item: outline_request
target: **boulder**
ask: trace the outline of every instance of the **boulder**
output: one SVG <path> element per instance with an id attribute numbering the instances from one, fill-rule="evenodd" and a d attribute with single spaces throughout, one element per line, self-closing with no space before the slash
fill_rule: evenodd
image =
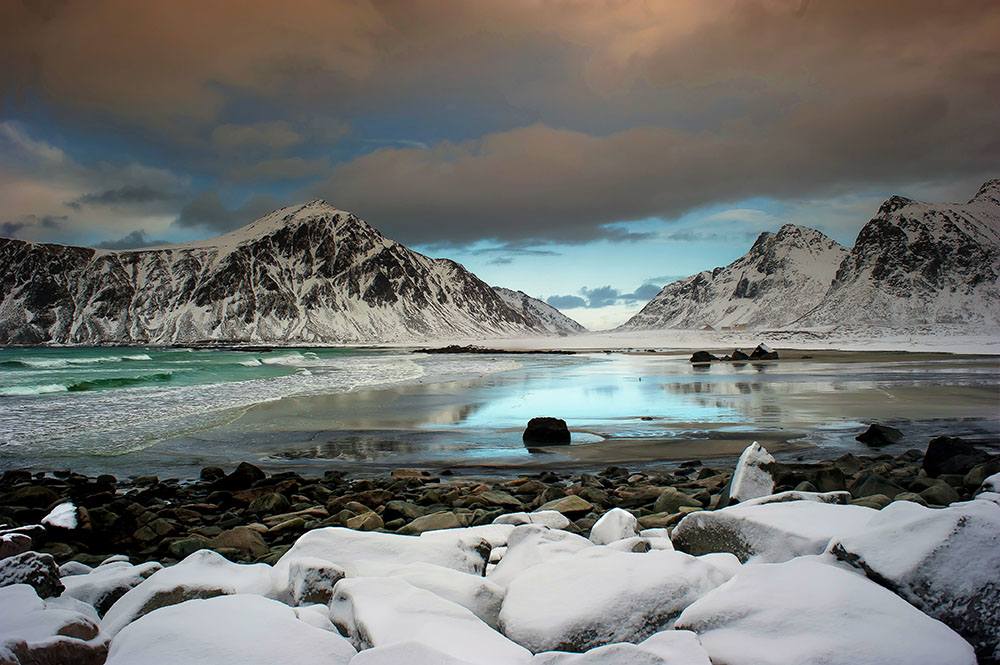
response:
<path id="1" fill-rule="evenodd" d="M 252 501 L 248 507 L 247 512 L 254 515 L 261 515 L 259 514 L 271 515 L 284 513 L 290 510 L 291 503 L 283 494 L 272 492 L 263 495 Z"/>
<path id="2" fill-rule="evenodd" d="M 100 636 L 97 621 L 83 613 L 57 606 L 53 601 L 43 601 L 29 585 L 17 584 L 0 588 L 0 663 L 30 665 L 97 665 L 104 663 L 107 653 L 107 640 Z"/>
<path id="3" fill-rule="evenodd" d="M 542 563 L 526 570 L 509 583 L 500 614 L 500 628 L 505 635 L 535 653 L 542 651 L 558 651 L 581 652 L 615 642 L 638 642 L 667 626 L 684 608 L 699 597 L 727 580 L 730 575 L 712 564 L 680 552 L 656 550 L 641 555 L 596 547 L 580 551 L 567 558 Z"/>
<path id="4" fill-rule="evenodd" d="M 595 545 L 605 545 L 617 541 L 638 536 L 636 517 L 624 509 L 614 508 L 604 514 L 592 527 L 589 538 Z"/>
<path id="5" fill-rule="evenodd" d="M 106 665 L 178 665 L 220 665 L 224 664 L 259 665 L 346 665 L 357 652 L 349 642 L 334 632 L 319 628 L 300 618 L 294 609 L 270 599 L 250 594 L 191 600 L 151 612 L 121 630 L 112 641 Z"/>
<path id="6" fill-rule="evenodd" d="M 720 359 L 712 354 L 706 351 L 702 350 L 703 351 L 697 351 L 691 356 L 690 361 L 692 363 L 709 363 L 713 361 L 717 361 Z"/>
<path id="7" fill-rule="evenodd" d="M 942 436 L 931 440 L 924 455 L 923 468 L 929 476 L 936 477 L 942 474 L 965 474 L 975 466 L 988 462 L 990 458 L 989 454 L 977 448 L 960 438 Z"/>
<path id="8" fill-rule="evenodd" d="M 638 644 L 626 643 L 616 643 L 595 648 L 579 655 L 566 652 L 543 652 L 536 654 L 528 665 L 620 665 L 624 663 L 639 665 L 711 665 L 707 653 L 702 647 L 697 635 L 690 631 L 676 630 L 666 630 L 654 634 Z"/>
<path id="9" fill-rule="evenodd" d="M 236 550 L 245 557 L 254 558 L 266 555 L 269 550 L 260 533 L 245 526 L 238 526 L 223 532 L 209 541 L 209 545 L 214 549 L 230 548 Z"/>
<path id="10" fill-rule="evenodd" d="M 526 525 L 516 527 L 509 535 L 506 553 L 497 566 L 486 575 L 490 580 L 505 588 L 512 580 L 533 566 L 547 562 L 565 559 L 584 549 L 595 546 L 592 542 L 585 538 L 565 531 L 555 530 L 539 525 Z"/>
<path id="11" fill-rule="evenodd" d="M 132 566 L 129 562 L 118 561 L 103 564 L 84 574 L 64 576 L 61 581 L 65 587 L 64 595 L 72 597 L 87 603 L 96 609 L 99 615 L 103 616 L 117 600 L 130 590 L 163 567 L 155 561 Z"/>
<path id="12" fill-rule="evenodd" d="M 950 628 L 919 611 L 909 603 L 864 577 L 814 557 L 801 557 L 782 563 L 744 566 L 731 580 L 695 601 L 679 617 L 674 628 L 696 631 L 712 662 L 730 665 L 799 665 L 806 663 L 841 665 L 905 663 L 909 665 L 975 665 L 976 659 L 971 646 Z"/>
<path id="13" fill-rule="evenodd" d="M 667 487 L 659 494 L 654 503 L 652 509 L 655 513 L 666 513 L 671 514 L 679 512 L 682 506 L 701 508 L 702 503 L 690 496 L 672 487 Z"/>
<path id="14" fill-rule="evenodd" d="M 547 526 L 553 529 L 564 529 L 569 526 L 570 520 L 560 512 L 553 510 L 542 510 L 540 509 L 530 513 L 524 512 L 509 513 L 501 515 L 494 519 L 493 524 L 500 524 L 519 525 L 530 524 L 538 524 Z"/>
<path id="15" fill-rule="evenodd" d="M 712 552 L 730 552 L 745 562 L 751 559 L 761 562 L 778 562 L 805 555 L 822 553 L 831 539 L 864 528 L 876 512 L 872 508 L 800 500 L 756 505 L 739 504 L 721 510 L 695 512 L 685 517 L 672 532 L 672 539 L 675 549 L 695 555 L 700 555 Z"/>
<path id="16" fill-rule="evenodd" d="M 13 556 L 21 554 L 30 550 L 32 546 L 32 540 L 30 536 L 20 533 L 7 533 L 0 536 L 0 560 Z"/>
<path id="17" fill-rule="evenodd" d="M 337 586 L 330 607 L 330 617 L 341 633 L 347 636 L 358 650 L 404 642 L 417 642 L 442 652 L 456 659 L 479 665 L 507 665 L 525 662 L 531 656 L 527 651 L 491 628 L 468 609 L 415 586 L 400 578 L 359 577 L 342 580 Z"/>
<path id="18" fill-rule="evenodd" d="M 328 605 L 333 595 L 333 589 L 337 582 L 345 578 L 346 574 L 343 568 L 329 561 L 314 557 L 302 556 L 291 561 L 288 568 L 289 590 L 292 603 L 297 606 L 312 604 L 319 604 Z"/>
<path id="19" fill-rule="evenodd" d="M 463 522 L 455 512 L 449 511 L 440 511 L 415 519 L 409 524 L 400 529 L 398 533 L 409 535 L 417 535 L 427 531 L 446 529 L 459 528 L 468 525 L 468 522 Z"/>
<path id="20" fill-rule="evenodd" d="M 732 476 L 721 497 L 718 505 L 723 508 L 731 503 L 771 495 L 775 485 L 772 473 L 776 466 L 775 460 L 756 440 L 745 449 L 738 460 Z"/>
<path id="21" fill-rule="evenodd" d="M 1000 547 L 997 542 L 1000 531 L 1000 505 L 986 501 L 972 501 L 941 509 L 928 509 L 912 503 L 896 502 L 876 514 L 864 530 L 839 538 L 831 544 L 830 550 L 839 559 L 860 569 L 873 580 L 885 586 L 919 609 L 950 626 L 975 647 L 981 664 L 1000 663 Z"/>
<path id="22" fill-rule="evenodd" d="M 875 495 L 884 495 L 891 500 L 906 489 L 892 482 L 880 475 L 872 471 L 866 471 L 861 473 L 855 481 L 848 488 L 852 496 L 858 499 L 866 497 L 871 497 Z"/>
<path id="23" fill-rule="evenodd" d="M 399 665 L 403 663 L 407 665 L 476 665 L 468 660 L 456 658 L 424 643 L 415 641 L 400 641 L 360 651 L 351 661 L 350 665 Z"/>
<path id="24" fill-rule="evenodd" d="M 233 492 L 249 489 L 256 482 L 267 477 L 265 472 L 258 467 L 246 462 L 241 462 L 233 472 L 213 482 L 211 487 L 214 490 Z"/>
<path id="25" fill-rule="evenodd" d="M 40 509 L 46 509 L 59 499 L 58 494 L 50 488 L 39 485 L 28 485 L 16 488 L 0 496 L 0 505 L 9 506 L 16 506 Z"/>
<path id="26" fill-rule="evenodd" d="M 529 421 L 523 433 L 522 438 L 523 443 L 527 445 L 568 445 L 571 440 L 571 435 L 564 420 L 551 417 L 536 417 Z"/>
<path id="27" fill-rule="evenodd" d="M 59 596 L 65 588 L 60 580 L 59 569 L 51 555 L 29 550 L 0 560 L 0 587 L 5 587 L 10 585 L 25 584 L 33 588 L 39 597 L 44 598 Z"/>
<path id="28" fill-rule="evenodd" d="M 750 355 L 750 360 L 775 360 L 779 359 L 778 353 L 770 348 L 767 344 L 762 342 L 754 350 Z"/>
<path id="29" fill-rule="evenodd" d="M 732 361 L 746 361 L 752 359 L 749 355 L 737 348 L 732 353 L 729 358 Z"/>
<path id="30" fill-rule="evenodd" d="M 901 431 L 895 428 L 886 425 L 878 424 L 871 424 L 866 431 L 856 436 L 856 440 L 872 447 L 878 447 L 895 443 L 902 439 L 903 435 Z"/>
<path id="31" fill-rule="evenodd" d="M 538 512 L 551 511 L 555 511 L 571 519 L 581 517 L 594 510 L 594 505 L 578 496 L 574 495 L 570 495 L 547 502 L 538 508 Z"/>

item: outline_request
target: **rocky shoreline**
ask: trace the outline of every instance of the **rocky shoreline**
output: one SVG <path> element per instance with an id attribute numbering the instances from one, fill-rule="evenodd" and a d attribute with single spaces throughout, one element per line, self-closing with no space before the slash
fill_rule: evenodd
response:
<path id="1" fill-rule="evenodd" d="M 371 563 L 429 543 L 458 542 L 464 564 L 483 587 L 468 604 L 480 619 L 470 630 L 487 629 L 513 656 L 496 662 L 525 662 L 532 654 L 642 648 L 650 631 L 619 627 L 605 638 L 593 637 L 591 628 L 537 628 L 547 617 L 530 620 L 533 604 L 516 598 L 517 583 L 537 568 L 556 565 L 587 544 L 610 556 L 687 557 L 683 566 L 704 566 L 700 590 L 675 609 L 642 619 L 660 643 L 693 629 L 711 656 L 710 625 L 700 623 L 694 605 L 677 618 L 686 605 L 740 570 L 765 568 L 740 564 L 775 562 L 783 576 L 800 567 L 836 576 L 831 565 L 811 561 L 819 554 L 863 572 L 842 581 L 851 585 L 867 577 L 953 629 L 976 648 L 980 663 L 998 663 L 996 621 L 1000 617 L 999 560 L 994 554 L 979 562 L 986 580 L 970 598 L 925 596 L 935 585 L 879 571 L 876 554 L 887 537 L 877 533 L 876 546 L 864 542 L 864 526 L 885 514 L 890 528 L 909 519 L 955 522 L 947 546 L 977 553 L 997 533 L 970 536 L 966 524 L 999 524 L 1000 457 L 955 438 L 937 437 L 922 451 L 842 457 L 815 463 L 779 463 L 756 443 L 748 447 L 734 469 L 692 459 L 660 473 L 633 473 L 615 466 L 593 473 L 543 472 L 504 480 L 465 478 L 415 469 L 398 469 L 384 476 L 353 478 L 334 470 L 313 479 L 291 472 L 268 474 L 245 461 L 229 472 L 210 466 L 192 481 L 8 470 L 0 476 L 0 595 L 19 594 L 42 614 L 56 609 L 77 612 L 76 629 L 58 628 L 42 641 L 0 630 L 0 663 L 104 663 L 115 633 L 155 608 L 222 594 L 250 593 L 288 603 L 304 622 L 301 608 L 330 606 L 324 629 L 338 631 L 360 652 L 377 645 L 357 625 L 358 597 L 349 620 L 337 622 L 336 594 L 361 594 L 365 584 L 384 583 L 388 569 Z M 278 570 L 285 576 L 278 586 L 245 591 L 217 582 L 201 582 L 205 567 L 238 576 L 257 571 L 272 585 Z M 159 590 L 138 609 L 131 597 L 170 571 L 194 576 Z M 425 570 L 406 580 L 452 599 L 454 579 L 440 588 L 424 580 Z M 593 556 L 574 562 L 599 577 L 613 570 Z M 454 567 L 421 550 L 416 562 Z M 643 617 L 652 610 L 637 601 L 628 611 Z M 484 593 L 494 600 L 485 615 L 477 609 Z M 637 599 L 650 592 L 645 580 L 633 591 Z M 578 662 L 537 655 L 538 663 Z M 629 559 L 628 565 L 650 566 L 652 559 Z M 963 603 L 973 610 L 956 616 L 952 608 Z M 660 645 L 649 653 L 664 654 L 677 647 Z M 861 533 L 859 542 L 831 536 Z M 648 575 L 666 575 L 661 567 Z M 951 571 L 937 571 L 947 581 Z"/>

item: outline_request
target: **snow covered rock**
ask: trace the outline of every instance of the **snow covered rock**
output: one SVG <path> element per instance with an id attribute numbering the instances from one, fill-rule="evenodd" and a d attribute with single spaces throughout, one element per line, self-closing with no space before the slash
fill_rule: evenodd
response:
<path id="1" fill-rule="evenodd" d="M 554 510 L 541 510 L 533 512 L 522 512 L 510 513 L 499 516 L 494 520 L 494 524 L 509 524 L 513 525 L 536 524 L 547 526 L 553 529 L 564 529 L 570 524 L 570 520 L 561 513 Z"/>
<path id="2" fill-rule="evenodd" d="M 592 527 L 589 540 L 597 545 L 605 545 L 612 542 L 634 537 L 638 535 L 638 525 L 636 517 L 624 509 L 614 508 L 604 514 Z"/>
<path id="3" fill-rule="evenodd" d="M 364 532 L 338 527 L 328 527 L 310 531 L 302 535 L 276 563 L 273 571 L 275 587 L 290 597 L 290 567 L 292 562 L 301 557 L 328 561 L 342 568 L 348 576 L 354 575 L 358 567 L 369 564 L 399 565 L 409 563 L 426 562 L 477 575 L 483 574 L 491 550 L 489 543 L 479 536 L 466 534 L 425 537 L 373 532 Z"/>
<path id="4" fill-rule="evenodd" d="M 7 533 L 0 536 L 0 560 L 13 556 L 21 554 L 30 550 L 32 546 L 32 539 L 27 535 L 20 533 Z"/>
<path id="5" fill-rule="evenodd" d="M 316 627 L 298 617 L 293 609 L 277 601 L 254 595 L 237 594 L 206 599 L 195 599 L 153 611 L 127 626 L 112 639 L 106 665 L 319 665 L 346 665 L 357 652 L 347 640 L 333 632 Z"/>
<path id="6" fill-rule="evenodd" d="M 732 502 L 739 502 L 771 495 L 775 485 L 771 472 L 776 461 L 756 440 L 745 449 L 738 460 L 729 484 L 720 501 L 720 506 L 725 506 Z"/>
<path id="7" fill-rule="evenodd" d="M 337 586 L 330 607 L 331 620 L 359 649 L 416 641 L 455 658 L 479 665 L 511 665 L 528 661 L 530 653 L 491 628 L 466 608 L 412 585 L 400 578 L 359 577 L 342 580 Z"/>
<path id="8" fill-rule="evenodd" d="M 979 491 L 983 492 L 1000 493 L 1000 473 L 997 473 L 986 478 L 982 484 Z"/>
<path id="9" fill-rule="evenodd" d="M 877 511 L 867 507 L 824 503 L 809 500 L 750 505 L 740 504 L 716 511 L 703 511 L 690 514 L 681 521 L 671 535 L 675 549 L 697 555 L 713 552 L 730 552 L 744 562 L 752 558 L 761 562 L 781 562 L 798 556 L 823 553 L 832 538 L 849 534 L 864 528 Z"/>
<path id="10" fill-rule="evenodd" d="M 82 522 L 79 508 L 74 504 L 70 502 L 65 502 L 57 505 L 41 520 L 41 524 L 47 527 L 51 527 L 68 530 L 76 530 L 82 526 Z"/>
<path id="11" fill-rule="evenodd" d="M 618 643 L 601 646 L 580 654 L 561 652 L 543 652 L 535 655 L 528 665 L 621 665 L 626 663 L 630 665 L 711 665 L 708 655 L 702 647 L 698 638 L 693 632 L 680 630 L 666 630 L 654 634 L 639 644 Z"/>
<path id="12" fill-rule="evenodd" d="M 29 550 L 0 560 L 0 587 L 18 584 L 26 584 L 34 588 L 40 597 L 44 598 L 58 596 L 65 588 L 60 580 L 58 567 L 51 555 Z"/>
<path id="13" fill-rule="evenodd" d="M 490 580 L 503 587 L 527 569 L 541 563 L 568 558 L 578 551 L 595 546 L 589 540 L 575 534 L 538 525 L 524 525 L 516 528 L 510 535 L 506 552 L 500 562 L 487 576 Z"/>
<path id="14" fill-rule="evenodd" d="M 713 662 L 729 665 L 800 665 L 807 662 L 828 665 L 943 665 L 973 665 L 977 662 L 971 646 L 944 624 L 924 614 L 905 601 L 861 575 L 813 557 L 802 557 L 783 563 L 745 566 L 730 580 L 693 603 L 678 617 L 676 628 L 696 631 Z"/>
<path id="15" fill-rule="evenodd" d="M 426 665 L 478 665 L 474 662 L 456 658 L 444 652 L 420 642 L 412 641 L 402 641 L 359 651 L 357 655 L 350 661 L 350 665 Z"/>
<path id="16" fill-rule="evenodd" d="M 986 500 L 954 504 L 945 509 L 930 509 L 908 502 L 894 502 L 875 515 L 864 530 L 842 538 L 831 544 L 831 551 L 837 558 L 863 570 L 868 577 L 896 593 L 914 606 L 951 627 L 975 647 L 981 664 L 1000 663 L 1000 506 Z"/>
<path id="17" fill-rule="evenodd" d="M 52 664 L 97 665 L 104 662 L 107 652 L 107 640 L 100 635 L 96 621 L 79 612 L 49 605 L 49 601 L 43 601 L 29 585 L 17 584 L 0 588 L 0 663 L 15 665 L 39 665 Z"/>
<path id="18" fill-rule="evenodd" d="M 466 608 L 491 627 L 496 628 L 498 624 L 498 618 L 505 592 L 504 588 L 483 577 L 432 564 L 420 562 L 394 568 L 385 572 L 385 576 L 403 579 L 414 586 L 431 592 L 443 598 Z"/>
<path id="19" fill-rule="evenodd" d="M 271 567 L 265 564 L 234 564 L 212 550 L 199 550 L 177 564 L 158 570 L 138 585 L 127 592 L 107 611 L 102 620 L 101 630 L 113 638 L 127 625 L 157 609 L 195 599 L 202 599 L 225 595 L 240 594 L 268 595 L 273 593 Z"/>
<path id="20" fill-rule="evenodd" d="M 317 603 L 328 604 L 333 594 L 333 590 L 336 583 L 345 577 L 346 573 L 343 568 L 329 561 L 320 558 L 303 556 L 290 561 L 288 570 L 289 580 L 289 589 L 292 601 L 296 605 L 304 605 Z"/>
<path id="21" fill-rule="evenodd" d="M 491 548 L 503 547 L 507 545 L 509 536 L 513 531 L 515 526 L 511 524 L 503 524 L 495 523 L 485 525 L 457 528 L 426 531 L 420 534 L 420 538 L 426 542 L 450 543 L 455 547 L 462 548 L 477 538 L 489 544 Z"/>
<path id="22" fill-rule="evenodd" d="M 156 561 L 135 565 L 126 562 L 111 562 L 100 566 L 84 574 L 64 576 L 61 580 L 65 588 L 64 595 L 76 598 L 94 607 L 100 615 L 104 615 L 116 601 L 131 589 L 163 567 Z"/>
<path id="23" fill-rule="evenodd" d="M 812 501 L 824 503 L 847 505 L 852 498 L 851 492 L 843 491 L 821 492 L 813 492 L 790 490 L 774 494 L 760 497 L 741 502 L 741 506 L 760 505 L 793 501 Z"/>
<path id="24" fill-rule="evenodd" d="M 533 652 L 556 651 L 583 652 L 596 647 L 617 642 L 637 642 L 666 627 L 687 605 L 728 579 L 727 573 L 710 563 L 680 552 L 654 551 L 642 554 L 620 552 L 601 547 L 594 547 L 579 552 L 570 557 L 539 564 L 524 571 L 509 583 L 500 616 L 502 633 Z"/>

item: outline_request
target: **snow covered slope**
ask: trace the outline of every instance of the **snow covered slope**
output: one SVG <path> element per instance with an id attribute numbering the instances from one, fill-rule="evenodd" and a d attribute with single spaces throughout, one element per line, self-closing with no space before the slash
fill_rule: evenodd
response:
<path id="1" fill-rule="evenodd" d="M 520 312 L 527 318 L 532 318 L 540 322 L 545 329 L 552 333 L 563 333 L 568 334 L 585 332 L 586 328 L 554 307 L 540 300 L 530 297 L 522 291 L 516 291 L 501 287 L 493 286 L 494 290 L 516 311 Z"/>
<path id="2" fill-rule="evenodd" d="M 235 231 L 206 241 L 139 250 L 111 251 L 0 239 L 0 344 L 165 344 L 209 341 L 268 343 L 355 343 L 461 337 L 508 336 L 547 332 L 544 324 L 514 309 L 490 287 L 454 261 L 428 258 L 388 239 L 361 220 L 320 200 L 279 210 Z"/>
<path id="3" fill-rule="evenodd" d="M 749 327 L 778 325 L 796 319 L 814 308 L 827 291 L 838 267 L 848 253 L 845 248 L 818 231 L 790 224 L 784 226 L 776 233 L 762 232 L 747 254 L 725 267 L 715 268 L 666 285 L 642 310 L 621 326 L 621 331 L 657 328 L 699 328 L 709 324 L 716 328 L 745 324 Z"/>
<path id="4" fill-rule="evenodd" d="M 868 323 L 883 325 L 943 323 L 983 323 L 995 327 L 1000 323 L 1000 180 L 995 179 L 986 183 L 968 204 L 927 204 L 896 196 L 889 199 L 881 206 L 876 216 L 863 227 L 850 254 L 840 266 L 829 291 L 813 312 L 802 318 L 799 324 Z"/>
<path id="5" fill-rule="evenodd" d="M 988 181 L 968 204 L 926 204 L 893 195 L 860 231 L 853 249 L 846 249 L 816 230 L 786 224 L 776 234 L 762 233 L 748 253 L 728 266 L 706 271 L 668 285 L 619 330 L 737 326 L 801 328 L 834 325 L 863 326 L 911 326 L 931 324 L 964 324 L 996 330 L 1000 319 L 1000 179 Z"/>

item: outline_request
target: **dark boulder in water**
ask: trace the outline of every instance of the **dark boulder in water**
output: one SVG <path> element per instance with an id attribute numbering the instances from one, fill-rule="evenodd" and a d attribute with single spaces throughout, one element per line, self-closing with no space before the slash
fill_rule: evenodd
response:
<path id="1" fill-rule="evenodd" d="M 570 433 L 564 420 L 551 417 L 537 417 L 530 420 L 522 436 L 524 444 L 547 445 L 568 445 L 570 441 Z"/>
<path id="2" fill-rule="evenodd" d="M 868 429 L 864 432 L 855 437 L 856 440 L 870 446 L 877 447 L 892 444 L 902 439 L 903 435 L 901 431 L 895 428 L 875 423 L 870 425 Z"/>
<path id="3" fill-rule="evenodd" d="M 690 362 L 695 363 L 707 363 L 719 360 L 719 358 L 710 353 L 706 351 L 696 351 L 691 357 Z"/>

